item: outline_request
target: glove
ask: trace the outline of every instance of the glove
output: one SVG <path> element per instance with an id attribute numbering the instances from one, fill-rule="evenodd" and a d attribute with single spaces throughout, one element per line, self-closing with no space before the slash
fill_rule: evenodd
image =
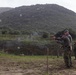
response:
<path id="1" fill-rule="evenodd" d="M 69 46 L 69 50 L 72 51 L 72 46 Z"/>

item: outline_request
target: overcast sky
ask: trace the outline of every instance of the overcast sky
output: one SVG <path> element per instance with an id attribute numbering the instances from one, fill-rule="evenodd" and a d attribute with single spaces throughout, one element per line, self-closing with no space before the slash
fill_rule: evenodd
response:
<path id="1" fill-rule="evenodd" d="M 45 3 L 50 4 L 57 4 L 65 7 L 75 12 L 76 12 L 76 0 L 0 0 L 0 7 L 16 7 L 24 5 L 28 5 L 41 4 L 47 4 Z"/>

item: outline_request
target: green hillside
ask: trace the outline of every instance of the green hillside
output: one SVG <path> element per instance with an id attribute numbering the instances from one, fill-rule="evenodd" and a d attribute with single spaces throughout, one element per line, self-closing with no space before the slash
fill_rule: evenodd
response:
<path id="1" fill-rule="evenodd" d="M 1 28 L 3 26 L 18 30 L 43 30 L 47 31 L 54 32 L 61 30 L 65 28 L 71 28 L 75 30 L 76 28 L 76 13 L 74 13 L 74 12 L 63 7 L 55 4 L 49 4 L 41 5 L 37 4 L 39 5 L 26 6 L 18 7 L 6 12 L 1 13 L 0 16 L 0 20 L 1 20 L 0 24 Z"/>

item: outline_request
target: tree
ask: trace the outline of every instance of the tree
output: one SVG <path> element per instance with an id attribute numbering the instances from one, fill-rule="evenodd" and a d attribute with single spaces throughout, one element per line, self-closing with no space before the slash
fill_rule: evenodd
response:
<path id="1" fill-rule="evenodd" d="M 76 32 L 72 29 L 70 27 L 69 31 L 73 39 L 76 39 Z"/>
<path id="2" fill-rule="evenodd" d="M 13 30 L 9 32 L 9 34 L 14 35 L 19 35 L 20 33 L 21 32 L 17 30 Z"/>
<path id="3" fill-rule="evenodd" d="M 1 30 L 2 34 L 7 34 L 9 32 L 6 30 L 2 30 L 2 32 Z"/>
<path id="4" fill-rule="evenodd" d="M 47 32 L 43 32 L 42 37 L 43 38 L 48 38 L 49 37 L 49 33 Z"/>

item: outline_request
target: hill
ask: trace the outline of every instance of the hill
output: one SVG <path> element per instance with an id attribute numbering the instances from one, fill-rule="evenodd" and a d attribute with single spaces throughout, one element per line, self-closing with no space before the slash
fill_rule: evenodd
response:
<path id="1" fill-rule="evenodd" d="M 0 7 L 0 13 L 1 13 L 11 10 L 13 8 L 5 7 Z"/>
<path id="2" fill-rule="evenodd" d="M 41 5 L 37 4 L 39 5 L 25 6 L 18 7 L 9 11 L 1 13 L 0 16 L 0 21 L 1 19 L 0 25 L 1 27 L 4 26 L 12 28 L 18 30 L 43 30 L 47 31 L 54 32 L 61 30 L 65 28 L 71 28 L 75 30 L 76 28 L 76 13 L 74 13 L 74 12 L 63 7 L 55 4 L 49 4 Z"/>

